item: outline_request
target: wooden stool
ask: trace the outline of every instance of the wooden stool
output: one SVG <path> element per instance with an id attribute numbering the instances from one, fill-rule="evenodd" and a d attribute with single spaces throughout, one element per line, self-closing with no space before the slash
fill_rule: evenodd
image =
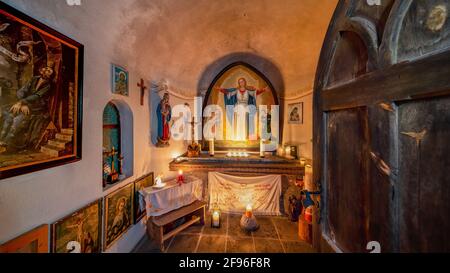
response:
<path id="1" fill-rule="evenodd" d="M 206 203 L 201 201 L 196 201 L 189 205 L 160 216 L 153 217 L 147 221 L 147 230 L 149 237 L 158 242 L 160 246 L 160 250 L 163 252 L 165 249 L 164 242 L 195 223 L 200 222 L 203 226 L 205 223 Z M 168 224 L 172 223 L 181 218 L 185 217 L 192 213 L 196 213 L 192 217 L 192 219 L 189 219 L 184 223 L 168 233 L 164 233 L 164 227 Z"/>

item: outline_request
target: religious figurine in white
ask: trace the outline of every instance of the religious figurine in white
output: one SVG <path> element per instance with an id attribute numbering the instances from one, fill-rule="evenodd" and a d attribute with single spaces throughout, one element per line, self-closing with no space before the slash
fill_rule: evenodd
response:
<path id="1" fill-rule="evenodd" d="M 254 87 L 247 85 L 247 80 L 244 78 L 239 78 L 237 87 L 233 88 L 217 88 L 215 89 L 224 94 L 224 98 L 225 106 L 228 110 L 228 106 L 242 106 L 246 107 L 254 105 L 256 111 L 257 102 L 257 96 L 269 90 L 268 86 L 262 89 L 257 89 Z M 244 126 L 238 124 L 237 128 L 234 128 L 235 132 L 234 136 L 235 140 L 246 140 L 248 135 L 254 133 L 253 123 L 249 122 L 249 117 L 247 113 L 247 119 L 240 119 L 235 117 L 233 112 L 229 112 L 227 109 L 227 122 L 232 122 L 234 119 L 236 123 L 240 123 L 244 122 Z"/>

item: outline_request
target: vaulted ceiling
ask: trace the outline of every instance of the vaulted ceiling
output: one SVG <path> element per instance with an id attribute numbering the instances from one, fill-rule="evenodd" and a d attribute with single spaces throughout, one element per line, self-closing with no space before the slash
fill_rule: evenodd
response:
<path id="1" fill-rule="evenodd" d="M 235 53 L 243 53 L 257 56 L 266 61 L 256 65 L 264 74 L 267 64 L 278 69 L 286 96 L 310 90 L 313 85 L 315 72 L 323 40 L 333 12 L 338 0 L 134 0 L 81 0 L 82 6 L 70 7 L 63 1 L 37 0 L 13 0 L 16 6 L 42 14 L 56 27 L 87 45 L 86 56 L 93 59 L 93 54 L 110 54 L 111 61 L 125 64 L 129 70 L 133 70 L 152 81 L 167 80 L 170 86 L 183 91 L 187 95 L 195 95 L 199 90 L 209 87 L 201 79 L 206 69 L 218 60 Z M 82 33 L 91 32 L 87 39 Z M 52 6 L 52 13 L 44 7 Z M 270 79 L 272 75 L 265 75 Z"/>
<path id="2" fill-rule="evenodd" d="M 135 2 L 124 15 L 131 17 L 128 25 L 123 31 L 123 40 L 132 41 L 131 45 L 124 47 L 123 50 L 130 50 L 130 54 L 139 53 L 139 59 L 136 64 L 141 70 L 150 72 L 154 77 L 168 80 L 170 84 L 188 92 L 194 92 L 200 88 L 207 88 L 207 86 L 199 86 L 199 79 L 207 66 L 224 56 L 238 52 L 247 52 L 266 59 L 279 69 L 283 78 L 286 96 L 312 88 L 318 59 L 325 34 L 337 1 L 333 0 L 320 1 L 314 0 L 205 0 L 141 0 Z"/>

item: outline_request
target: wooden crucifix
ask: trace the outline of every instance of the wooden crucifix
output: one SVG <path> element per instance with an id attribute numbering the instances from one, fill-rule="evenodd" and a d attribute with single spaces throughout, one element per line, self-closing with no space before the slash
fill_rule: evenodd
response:
<path id="1" fill-rule="evenodd" d="M 141 94 L 140 99 L 140 104 L 143 105 L 144 105 L 144 101 L 145 91 L 147 88 L 144 83 L 144 80 L 141 78 L 140 82 L 136 85 L 139 87 L 140 87 Z"/>

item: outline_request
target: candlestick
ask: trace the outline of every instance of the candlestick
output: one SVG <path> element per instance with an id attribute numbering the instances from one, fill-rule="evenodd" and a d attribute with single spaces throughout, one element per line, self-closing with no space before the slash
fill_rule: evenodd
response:
<path id="1" fill-rule="evenodd" d="M 210 156 L 214 156 L 215 154 L 214 139 L 211 139 L 209 145 L 209 152 Z"/>
<path id="2" fill-rule="evenodd" d="M 313 174 L 313 170 L 311 165 L 306 165 L 305 168 L 305 176 L 304 180 L 305 188 L 306 189 L 310 191 L 313 191 L 314 189 L 313 180 L 312 178 Z"/>
<path id="3" fill-rule="evenodd" d="M 261 139 L 260 144 L 260 157 L 263 158 L 264 158 L 264 141 L 265 140 Z"/>

